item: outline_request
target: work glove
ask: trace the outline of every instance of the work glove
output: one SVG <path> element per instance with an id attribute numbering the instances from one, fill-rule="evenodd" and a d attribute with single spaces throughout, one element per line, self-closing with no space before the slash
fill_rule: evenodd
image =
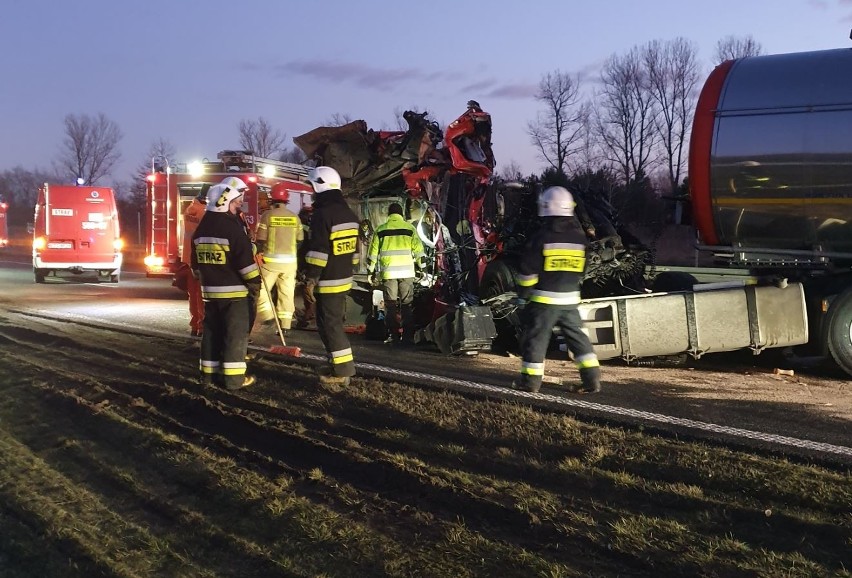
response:
<path id="1" fill-rule="evenodd" d="M 369 274 L 369 276 L 368 280 L 371 286 L 374 287 L 379 287 L 381 284 L 381 280 L 379 275 L 375 272 Z"/>
<path id="2" fill-rule="evenodd" d="M 304 294 L 303 298 L 307 303 L 312 304 L 316 303 L 316 298 L 314 294 L 314 290 L 317 283 L 316 280 L 308 279 L 305 284 L 304 289 Z"/>
<path id="3" fill-rule="evenodd" d="M 255 260 L 258 266 L 262 267 L 265 263 L 264 257 L 262 252 L 259 252 L 255 254 Z"/>

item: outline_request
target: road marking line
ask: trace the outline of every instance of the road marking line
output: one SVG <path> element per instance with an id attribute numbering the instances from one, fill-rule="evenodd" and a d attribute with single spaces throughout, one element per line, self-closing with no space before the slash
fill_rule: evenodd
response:
<path id="1" fill-rule="evenodd" d="M 403 376 L 439 385 L 451 384 L 458 388 L 479 393 L 497 394 L 502 397 L 515 397 L 547 402 L 551 405 L 586 409 L 605 414 L 642 420 L 646 422 L 677 426 L 700 432 L 720 434 L 751 440 L 848 457 L 852 457 L 852 447 L 843 446 L 803 439 L 767 433 L 633 409 L 542 393 L 534 393 L 515 390 L 506 387 L 401 369 L 371 363 L 355 362 L 356 368 L 379 374 L 395 380 Z M 54 320 L 63 319 L 70 321 L 81 320 L 93 325 L 109 328 L 134 329 L 140 333 L 156 335 L 172 338 L 188 338 L 185 334 L 147 328 L 135 325 L 105 321 L 83 315 L 49 310 L 32 310 L 10 309 L 11 312 Z M 301 358 L 287 357 L 288 362 L 310 361 L 315 362 L 327 362 L 326 356 L 307 353 L 302 353 Z M 249 345 L 250 349 L 260 352 L 268 352 L 268 347 Z"/>

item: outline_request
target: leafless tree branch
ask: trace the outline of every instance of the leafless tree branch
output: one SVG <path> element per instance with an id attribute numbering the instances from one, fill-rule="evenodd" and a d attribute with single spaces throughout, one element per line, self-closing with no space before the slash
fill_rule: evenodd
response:
<path id="1" fill-rule="evenodd" d="M 58 171 L 71 180 L 81 178 L 88 184 L 95 184 L 103 177 L 109 175 L 121 156 L 117 146 L 123 135 L 115 122 L 107 118 L 102 112 L 95 117 L 91 117 L 85 114 L 79 115 L 70 114 L 65 117 L 65 137 L 58 160 Z"/>
<path id="2" fill-rule="evenodd" d="M 560 71 L 546 74 L 540 81 L 536 99 L 544 105 L 544 110 L 539 112 L 536 121 L 527 123 L 527 131 L 533 145 L 537 148 L 539 157 L 551 167 L 561 173 L 566 174 L 568 158 L 577 150 L 588 124 L 590 108 L 588 103 L 581 102 L 579 78 L 572 77 Z"/>

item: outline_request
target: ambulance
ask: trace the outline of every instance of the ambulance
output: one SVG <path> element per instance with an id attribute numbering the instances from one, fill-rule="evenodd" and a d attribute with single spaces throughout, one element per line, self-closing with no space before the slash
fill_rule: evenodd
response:
<path id="1" fill-rule="evenodd" d="M 45 184 L 39 190 L 34 215 L 32 257 L 35 283 L 44 283 L 47 276 L 59 277 L 59 273 L 81 274 L 94 272 L 100 280 L 118 284 L 122 262 L 123 241 L 120 236 L 118 213 L 113 189 L 104 187 Z"/>

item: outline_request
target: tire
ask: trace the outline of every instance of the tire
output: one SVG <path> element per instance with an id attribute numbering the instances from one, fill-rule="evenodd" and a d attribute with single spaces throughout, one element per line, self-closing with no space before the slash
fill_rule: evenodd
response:
<path id="1" fill-rule="evenodd" d="M 485 299 L 497 296 L 507 292 L 515 292 L 517 288 L 513 268 L 503 259 L 497 259 L 492 261 L 487 265 L 480 283 L 479 294 L 480 299 Z M 521 329 L 521 324 L 518 311 L 513 311 L 507 315 L 498 311 L 492 310 L 497 335 L 493 341 L 493 346 L 496 351 L 516 352 L 519 348 L 519 340 Z"/>
<path id="2" fill-rule="evenodd" d="M 826 340 L 828 350 L 833 360 L 843 371 L 852 376 L 852 290 L 848 290 L 834 299 L 828 313 Z"/>
<path id="3" fill-rule="evenodd" d="M 46 270 L 36 268 L 34 271 L 35 283 L 40 284 L 46 283 L 45 282 Z"/>

